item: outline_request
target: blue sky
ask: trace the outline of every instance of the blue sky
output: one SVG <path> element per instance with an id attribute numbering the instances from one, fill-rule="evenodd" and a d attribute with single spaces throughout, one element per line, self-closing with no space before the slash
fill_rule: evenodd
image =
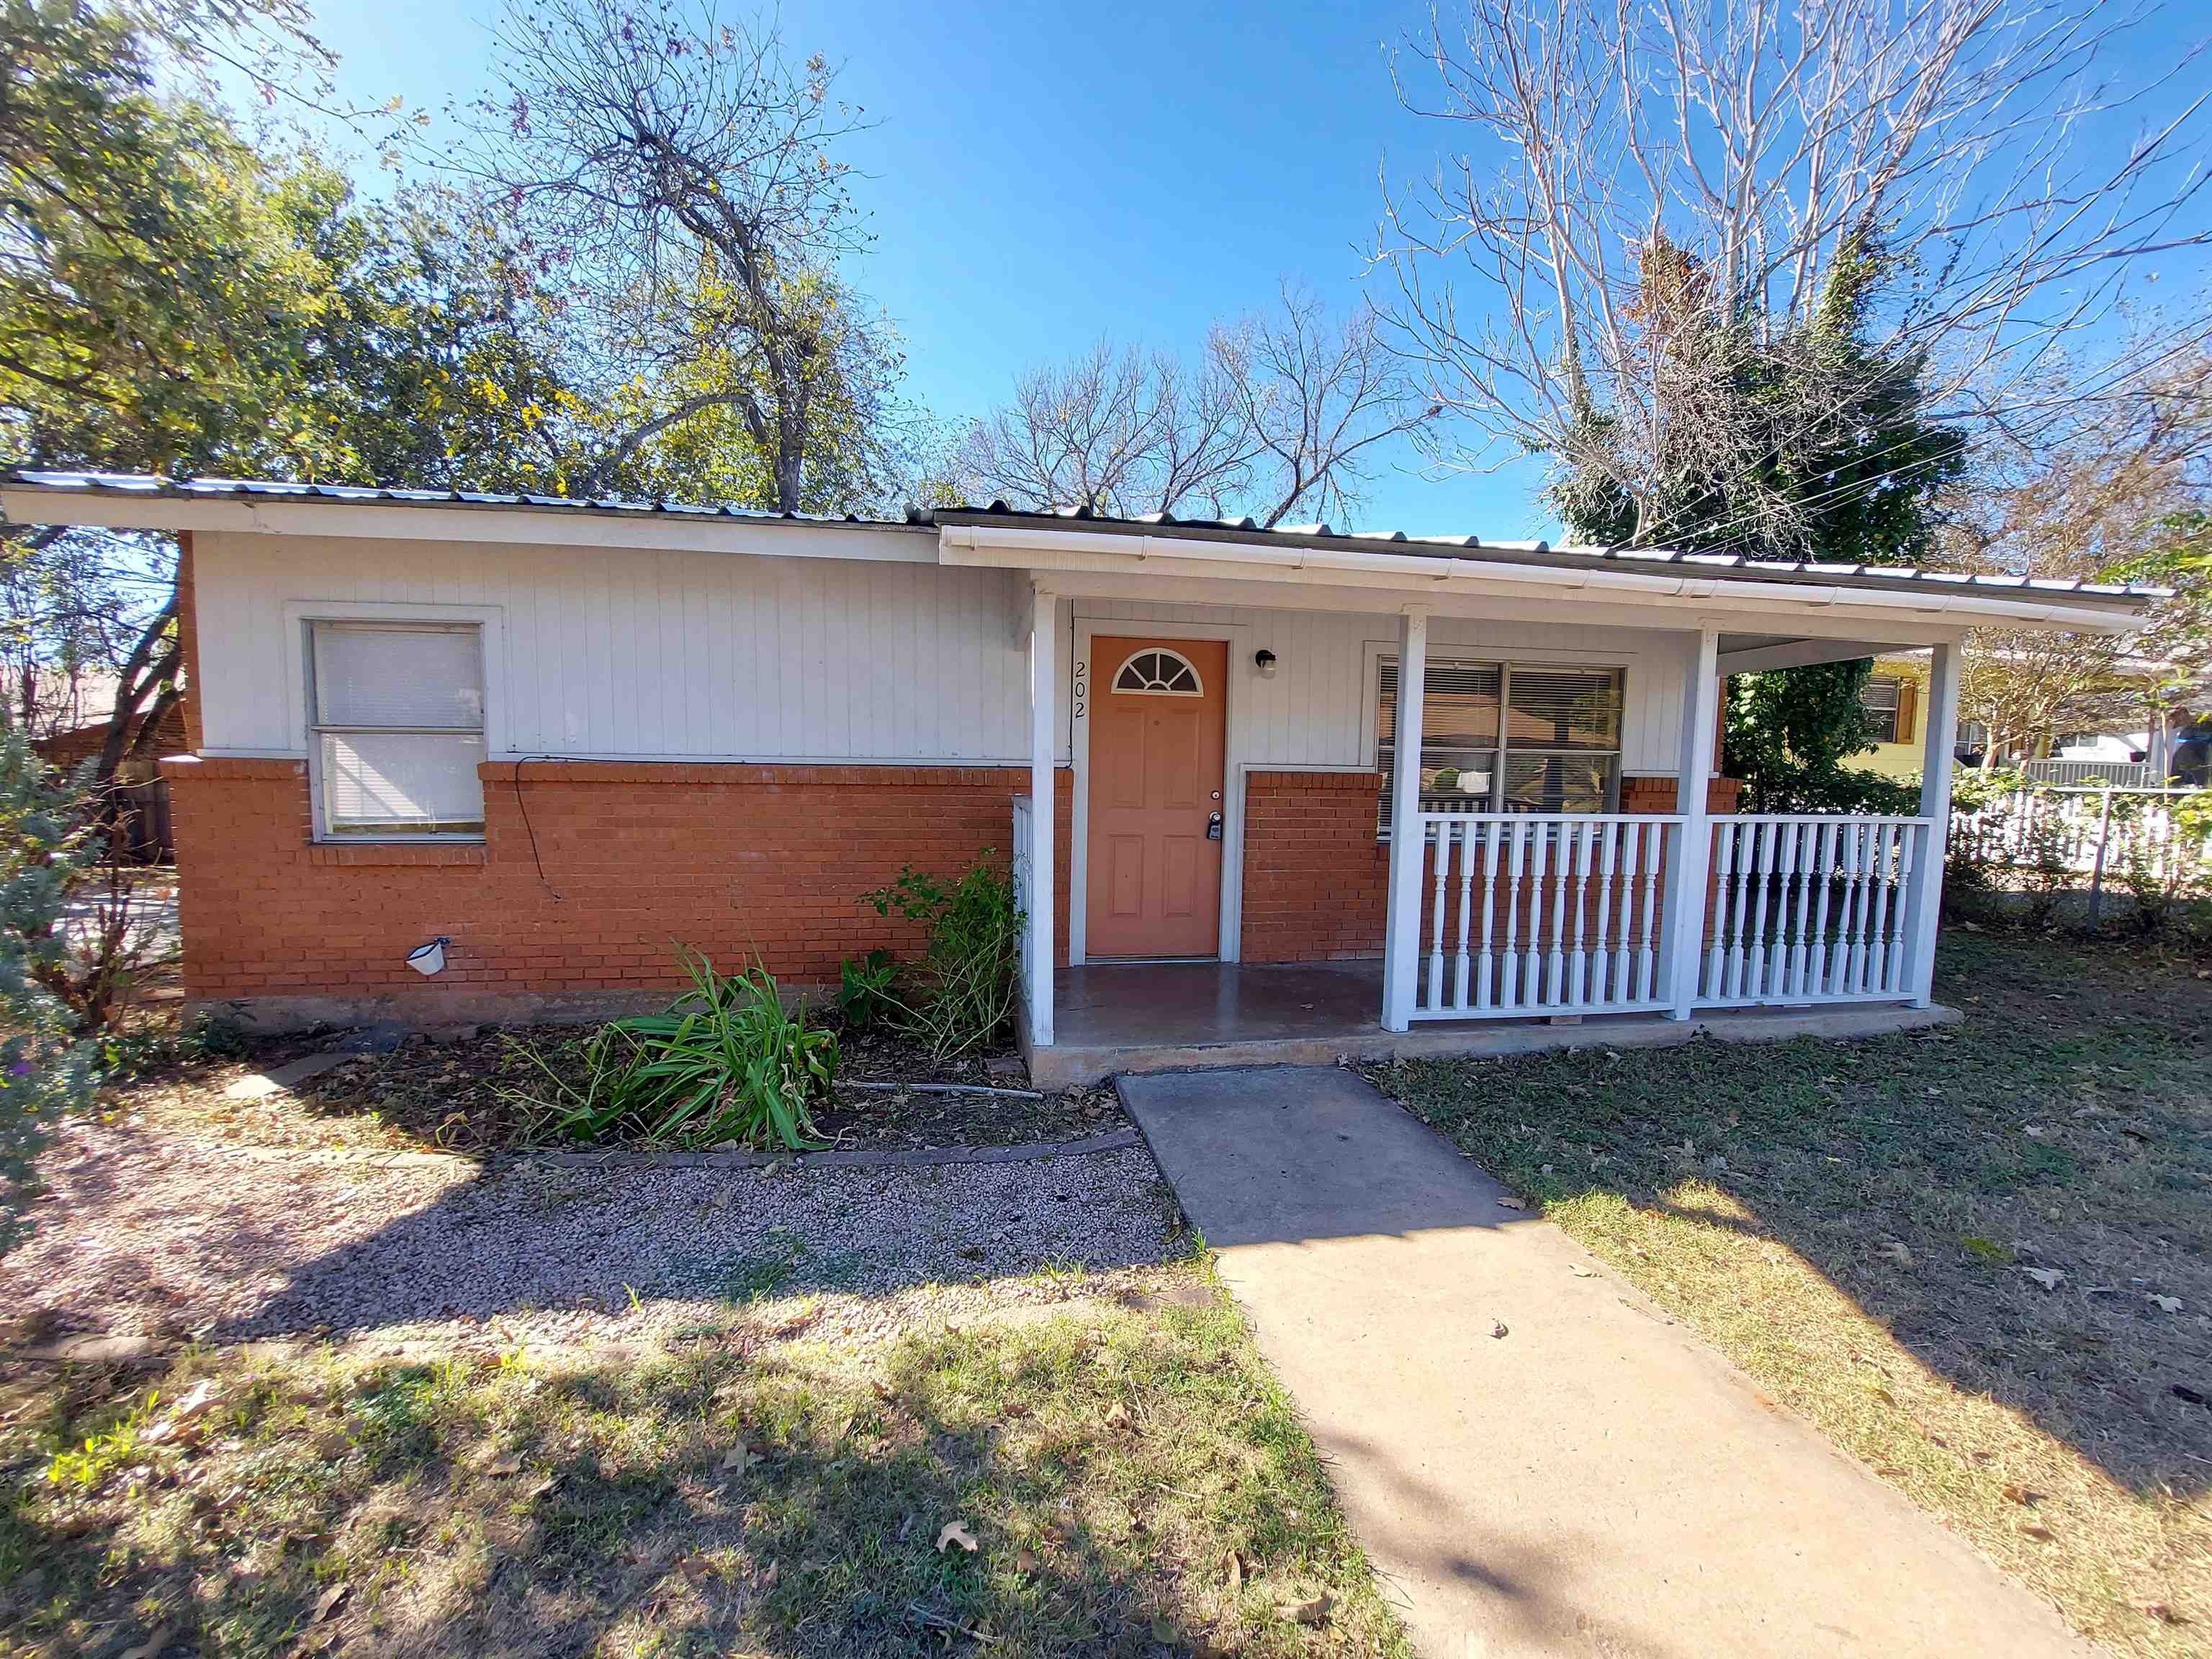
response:
<path id="1" fill-rule="evenodd" d="M 1059 360 L 1101 334 L 1189 352 L 1212 321 L 1268 303 L 1282 279 L 1300 280 L 1340 305 L 1372 281 L 1386 300 L 1395 281 L 1364 267 L 1382 204 L 1382 175 L 1399 185 L 1429 174 L 1450 131 L 1400 107 L 1390 81 L 1390 55 L 1429 15 L 1420 0 L 1358 0 L 1358 3 L 1127 3 L 1100 7 L 909 5 L 890 0 L 787 0 L 780 11 L 787 46 L 842 64 L 837 88 L 878 124 L 850 142 L 874 246 L 851 272 L 904 334 L 911 390 L 943 417 L 964 421 L 1003 398 L 1022 368 Z M 480 91 L 489 77 L 486 21 L 497 0 L 322 0 L 318 24 L 341 58 L 339 92 L 360 104 L 398 95 L 434 113 Z M 1403 446 L 1376 467 L 1358 526 L 1504 537 L 1553 532 L 1532 463 L 1497 473 L 1439 476 Z M 2172 70 L 2176 43 L 2204 29 L 2190 0 L 2130 39 L 2128 78 Z M 2155 298 L 2176 300 L 2188 274 L 2176 270 Z M 2193 76 L 2158 101 L 2168 108 L 2196 91 Z M 1409 84 L 1424 87 L 1418 58 L 1407 67 Z"/>

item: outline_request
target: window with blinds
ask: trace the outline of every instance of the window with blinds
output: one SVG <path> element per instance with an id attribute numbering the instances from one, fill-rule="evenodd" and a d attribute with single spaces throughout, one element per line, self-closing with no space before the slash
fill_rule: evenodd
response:
<path id="1" fill-rule="evenodd" d="M 476 836 L 483 833 L 483 803 L 478 766 L 486 758 L 481 633 L 478 626 L 319 622 L 309 624 L 311 757 L 321 834 L 333 837 Z"/>
<path id="2" fill-rule="evenodd" d="M 1623 698 L 1621 672 L 1431 659 L 1425 674 L 1421 757 L 1423 810 L 1449 811 L 1594 812 L 1609 810 L 1618 800 Z M 1387 835 L 1391 804 L 1388 781 L 1395 765 L 1399 669 L 1395 658 L 1385 657 L 1380 665 L 1376 763 L 1384 780 L 1379 826 Z"/>

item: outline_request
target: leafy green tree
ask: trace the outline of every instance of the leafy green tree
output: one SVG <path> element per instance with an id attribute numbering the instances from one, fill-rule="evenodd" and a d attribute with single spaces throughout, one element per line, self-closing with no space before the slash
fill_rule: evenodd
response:
<path id="1" fill-rule="evenodd" d="M 1927 416 L 1920 358 L 1872 346 L 1870 319 L 1897 264 L 1870 232 L 1850 238 L 1832 264 L 1819 301 L 1802 326 L 1778 330 L 1748 305 L 1723 303 L 1695 258 L 1662 241 L 1649 251 L 1634 315 L 1655 384 L 1684 388 L 1678 422 L 1714 420 L 1771 441 L 1746 438 L 1724 453 L 1755 455 L 1753 465 L 1713 465 L 1714 447 L 1698 435 L 1685 436 L 1680 464 L 1637 469 L 1575 466 L 1562 475 L 1552 495 L 1571 533 L 1595 542 L 1630 542 L 1643 530 L 1651 543 L 1694 550 L 1857 564 L 1903 564 L 1922 561 L 1936 541 L 1938 498 L 1965 466 L 1962 434 Z M 1873 747 L 1871 723 L 1860 702 L 1872 665 L 1866 659 L 1735 677 L 1725 705 L 1724 766 L 1744 781 L 1751 811 L 1833 810 L 1894 793 L 1843 762 Z M 1615 480 L 1630 470 L 1656 481 L 1638 500 Z"/>
<path id="2" fill-rule="evenodd" d="M 39 761 L 21 728 L 10 723 L 0 731 L 0 1251 L 16 1242 L 25 1206 L 36 1190 L 35 1160 L 58 1115 L 88 1099 L 96 1080 L 97 1047 L 76 1035 L 70 1012 L 47 984 L 64 957 L 63 912 L 72 891 L 97 858 L 96 839 L 85 829 L 77 789 Z"/>

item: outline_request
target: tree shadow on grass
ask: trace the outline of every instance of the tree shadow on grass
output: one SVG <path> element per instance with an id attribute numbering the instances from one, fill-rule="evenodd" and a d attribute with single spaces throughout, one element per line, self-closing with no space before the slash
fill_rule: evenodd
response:
<path id="1" fill-rule="evenodd" d="M 1631 1251 L 1625 1265 L 1683 1311 L 1725 1320 L 1734 1310 L 1722 1288 L 1745 1268 L 1744 1240 L 1767 1241 L 1802 1260 L 1925 1369 L 1968 1394 L 1990 1395 L 2138 1494 L 2199 1494 L 2212 1487 L 2212 1413 L 2187 1396 L 2212 1393 L 2212 987 L 2112 950 L 1972 934 L 1946 943 L 1937 994 L 1968 1016 L 1954 1029 L 1871 1040 L 1752 1047 L 1705 1042 L 1660 1052 L 1589 1050 L 1495 1063 L 1431 1062 L 1376 1069 L 1376 1079 L 1507 1183 Z M 1662 1250 L 1639 1229 L 1655 1220 L 1681 1224 Z M 1780 1302 L 1773 1337 L 1789 1342 L 1792 1305 Z M 2048 1290 L 2028 1270 L 2062 1274 Z"/>
<path id="2" fill-rule="evenodd" d="M 843 1656 L 979 1651 L 1013 1655 L 1401 1651 L 1396 1633 L 1328 1499 L 1310 1446 L 1251 1358 L 1232 1315 L 1211 1306 L 1143 1321 L 943 1334 L 898 1345 L 881 1363 L 722 1346 L 647 1363 L 588 1359 L 534 1369 L 491 1362 L 259 1370 L 236 1358 L 200 1450 L 157 1454 L 136 1502 L 20 1502 L 0 1539 L 10 1571 L 6 1619 L 32 1643 L 65 1642 L 105 1620 L 148 1628 L 158 1606 L 175 1642 L 243 1656 L 316 1650 L 434 1656 L 765 1652 Z M 1327 1590 L 1336 1606 L 1312 1628 L 1285 1620 L 1274 1603 Z M 1232 1590 L 1221 1569 L 1233 1548 L 1251 1576 Z M 939 1537 L 957 1521 L 978 1547 Z M 1109 1420 L 1116 1403 L 1134 1413 L 1133 1428 Z"/>

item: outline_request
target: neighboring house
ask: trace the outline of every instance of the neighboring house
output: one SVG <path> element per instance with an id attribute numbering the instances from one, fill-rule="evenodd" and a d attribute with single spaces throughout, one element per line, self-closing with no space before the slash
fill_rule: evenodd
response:
<path id="1" fill-rule="evenodd" d="M 161 719 L 145 759 L 124 758 L 117 773 L 127 856 L 135 862 L 154 863 L 173 858 L 174 848 L 167 781 L 158 775 L 159 757 L 180 752 L 190 747 L 182 702 L 173 702 Z M 112 721 L 118 683 L 112 675 L 85 675 L 56 681 L 42 690 L 33 729 L 44 734 L 32 738 L 32 748 L 46 762 L 70 772 L 102 752 Z M 143 726 L 134 725 L 128 735 L 133 744 Z"/>
<path id="2" fill-rule="evenodd" d="M 2166 776 L 2171 745 L 2165 734 L 2140 726 L 2132 730 L 2070 731 L 2046 734 L 2031 755 L 1997 756 L 1996 763 L 2019 767 L 2056 784 L 2075 783 L 2092 777 L 2126 785 L 2152 785 Z M 1875 726 L 1876 748 L 1846 763 L 1897 779 L 1917 776 L 1924 763 L 1921 714 L 1930 668 L 1925 653 L 1878 656 L 1862 699 Z M 1960 765 L 1980 766 L 1987 755 L 1988 730 L 1977 721 L 1960 721 L 1954 753 Z M 2166 664 L 2124 657 L 2114 671 L 2118 678 L 2142 684 L 2148 703 L 2149 687 L 2171 680 L 2172 670 Z"/>
<path id="3" fill-rule="evenodd" d="M 1652 1014 L 1840 1002 L 1927 1003 L 1960 641 L 1974 624 L 2124 630 L 2143 603 L 2132 591 L 1624 550 L 958 509 L 885 524 L 668 507 L 310 486 L 30 475 L 0 482 L 9 520 L 167 529 L 182 536 L 190 750 L 163 763 L 174 793 L 188 996 L 268 1024 L 386 1013 L 415 1020 L 556 1016 L 666 994 L 679 940 L 731 966 L 757 957 L 791 986 L 834 985 L 841 958 L 899 937 L 855 897 L 909 864 L 944 872 L 1010 844 L 1030 890 L 1024 1014 L 1039 1076 L 1071 1052 L 1243 1030 L 1264 1004 L 1268 1030 L 1329 1042 L 1434 1021 Z M 1929 779 L 1920 817 L 1809 820 L 1730 817 L 1735 786 L 1712 775 L 1719 685 L 1729 672 L 1934 647 L 1935 684 L 1917 713 Z M 442 937 L 444 971 L 418 977 L 407 955 Z"/>

